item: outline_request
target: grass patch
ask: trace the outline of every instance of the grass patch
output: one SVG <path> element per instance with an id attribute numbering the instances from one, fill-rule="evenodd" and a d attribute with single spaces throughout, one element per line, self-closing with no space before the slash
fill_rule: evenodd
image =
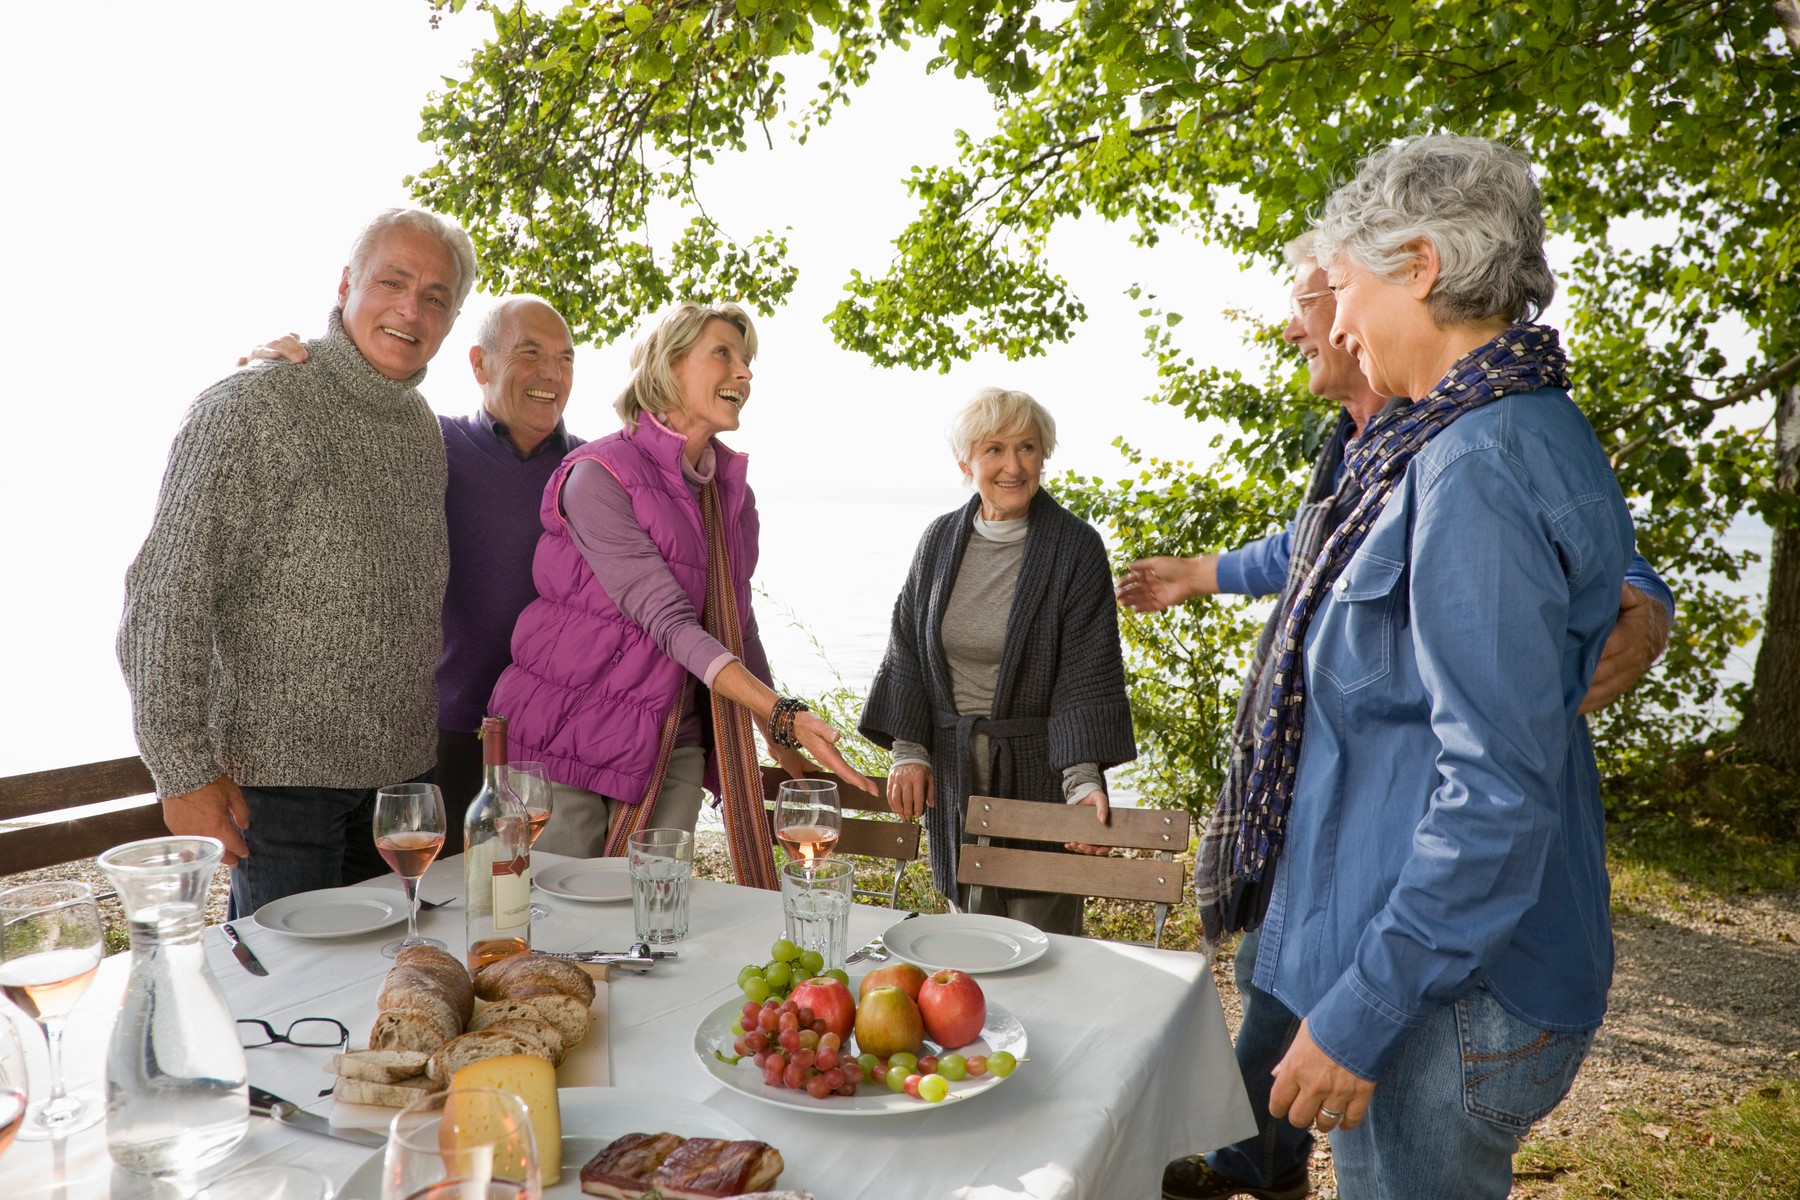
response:
<path id="1" fill-rule="evenodd" d="M 1530 1141 L 1515 1161 L 1515 1196 L 1583 1200 L 1790 1200 L 1800 1196 L 1800 1077 L 1773 1078 L 1735 1103 L 1711 1111 L 1700 1126 L 1680 1125 L 1653 1110 L 1626 1110 L 1614 1125 L 1582 1139 L 1550 1144 Z"/>

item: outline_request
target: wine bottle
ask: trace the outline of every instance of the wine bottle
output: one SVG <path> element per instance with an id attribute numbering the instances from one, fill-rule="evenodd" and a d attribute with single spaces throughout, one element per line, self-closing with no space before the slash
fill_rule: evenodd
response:
<path id="1" fill-rule="evenodd" d="M 486 716 L 481 727 L 485 782 L 468 807 L 464 825 L 467 962 L 471 972 L 506 956 L 530 951 L 530 839 L 528 810 L 507 782 L 507 718 Z"/>

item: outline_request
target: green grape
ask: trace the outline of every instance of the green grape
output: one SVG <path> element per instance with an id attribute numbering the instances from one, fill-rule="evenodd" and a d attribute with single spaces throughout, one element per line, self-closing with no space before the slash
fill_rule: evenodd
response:
<path id="1" fill-rule="evenodd" d="M 768 965 L 763 972 L 765 979 L 775 992 L 784 992 L 790 987 L 792 980 L 792 969 L 789 963 L 776 961 Z"/>
<path id="2" fill-rule="evenodd" d="M 834 979 L 847 986 L 849 985 L 849 978 L 847 972 L 841 969 L 834 968 L 823 972 L 824 976 Z"/>
<path id="3" fill-rule="evenodd" d="M 742 986 L 743 993 L 749 1001 L 759 1004 L 765 1002 L 772 995 L 772 990 L 767 980 L 760 975 L 747 980 Z"/>
<path id="4" fill-rule="evenodd" d="M 730 1030 L 734 1037 L 743 1036 L 746 1032 L 742 1024 L 741 1016 L 734 1020 L 730 1028 Z"/>
<path id="5" fill-rule="evenodd" d="M 801 957 L 801 952 L 798 946 L 789 939 L 781 938 L 772 943 L 771 958 L 783 962 L 791 962 Z"/>
<path id="6" fill-rule="evenodd" d="M 938 1060 L 936 1073 L 951 1081 L 960 1081 L 967 1077 L 967 1065 L 964 1056 L 952 1053 L 941 1056 Z"/>
<path id="7" fill-rule="evenodd" d="M 794 964 L 790 966 L 792 982 L 796 984 L 804 982 L 814 977 L 814 972 L 803 964 Z"/>
<path id="8" fill-rule="evenodd" d="M 890 1069 L 886 1079 L 886 1084 L 890 1091 L 897 1093 L 904 1093 L 907 1072 Z"/>
<path id="9" fill-rule="evenodd" d="M 1017 1065 L 1017 1058 L 1009 1052 L 1003 1051 L 997 1051 L 987 1056 L 988 1072 L 1002 1079 L 1013 1073 Z"/>
<path id="10" fill-rule="evenodd" d="M 873 1079 L 875 1066 L 881 1061 L 871 1053 L 861 1053 L 856 1059 L 863 1072 L 866 1079 Z"/>
<path id="11" fill-rule="evenodd" d="M 765 969 L 754 964 L 748 964 L 741 969 L 737 978 L 737 985 L 741 988 L 748 979 L 753 976 L 761 976 L 765 974 Z"/>
<path id="12" fill-rule="evenodd" d="M 889 1056 L 888 1065 L 890 1073 L 899 1073 L 902 1077 L 918 1072 L 918 1057 L 908 1052 L 901 1051 Z"/>
<path id="13" fill-rule="evenodd" d="M 802 966 L 812 975 L 818 975 L 824 968 L 824 959 L 822 954 L 815 950 L 805 950 L 799 954 L 799 960 Z"/>
<path id="14" fill-rule="evenodd" d="M 918 1085 L 919 1098 L 929 1103 L 936 1103 L 942 1101 L 947 1096 L 949 1088 L 948 1082 L 942 1074 L 932 1074 L 921 1079 Z"/>

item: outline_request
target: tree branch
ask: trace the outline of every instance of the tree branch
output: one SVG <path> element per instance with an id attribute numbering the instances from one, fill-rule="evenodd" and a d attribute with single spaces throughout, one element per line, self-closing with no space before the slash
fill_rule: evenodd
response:
<path id="1" fill-rule="evenodd" d="M 1708 401 L 1692 394 L 1675 398 L 1676 402 L 1693 402 L 1703 412 L 1715 412 L 1748 400 L 1800 374 L 1800 353 L 1727 394 Z M 1624 461 L 1654 438 L 1673 426 L 1672 421 L 1639 434 L 1610 457 L 1615 469 Z M 1608 430 L 1615 430 L 1653 408 L 1669 403 L 1669 397 L 1658 397 L 1642 405 L 1630 415 L 1608 426 Z"/>

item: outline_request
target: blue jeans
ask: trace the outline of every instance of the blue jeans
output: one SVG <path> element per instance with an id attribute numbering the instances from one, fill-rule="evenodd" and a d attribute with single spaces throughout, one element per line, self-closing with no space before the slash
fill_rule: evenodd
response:
<path id="1" fill-rule="evenodd" d="M 244 833 L 251 856 L 232 868 L 228 920 L 253 913 L 263 905 L 287 895 L 312 890 L 345 886 L 388 873 L 389 869 L 374 847 L 372 825 L 376 789 L 342 789 L 299 787 L 241 788 L 250 810 L 250 826 Z"/>
<path id="2" fill-rule="evenodd" d="M 1334 1167 L 1343 1200 L 1415 1200 L 1440 1197 L 1504 1199 L 1510 1191 L 1512 1157 L 1525 1133 L 1565 1097 L 1592 1043 L 1594 1032 L 1560 1033 L 1543 1030 L 1508 1013 L 1484 985 L 1432 1016 L 1405 1042 L 1393 1064 L 1377 1084 L 1366 1119 L 1356 1130 L 1331 1134 Z"/>
<path id="3" fill-rule="evenodd" d="M 1209 1167 L 1235 1181 L 1267 1187 L 1305 1167 L 1313 1148 L 1313 1136 L 1309 1130 L 1295 1128 L 1284 1119 L 1275 1119 L 1268 1113 L 1273 1071 L 1293 1039 L 1301 1021 L 1280 1000 L 1252 985 L 1259 940 L 1256 930 L 1243 935 L 1236 953 L 1234 972 L 1242 1010 L 1242 1021 L 1233 1047 L 1258 1129 L 1256 1136 L 1207 1154 Z"/>

